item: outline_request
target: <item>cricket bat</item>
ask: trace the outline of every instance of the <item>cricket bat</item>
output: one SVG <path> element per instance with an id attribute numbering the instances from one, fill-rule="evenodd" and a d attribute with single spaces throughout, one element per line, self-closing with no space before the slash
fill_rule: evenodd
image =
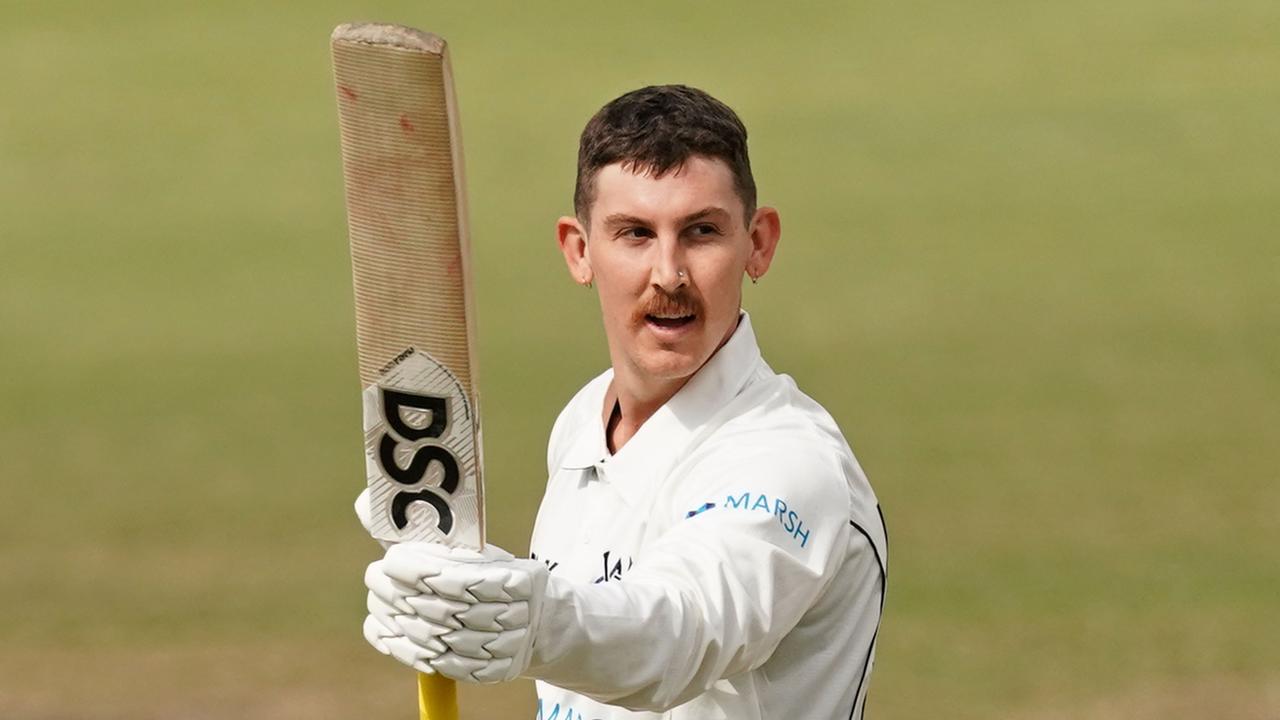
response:
<path id="1" fill-rule="evenodd" d="M 484 541 L 484 519 L 468 233 L 461 139 L 447 46 L 443 38 L 407 27 L 378 24 L 344 24 L 333 30 L 331 44 L 338 110 L 353 278 L 366 463 L 374 537 L 386 541 L 428 540 L 480 550 Z M 457 720 L 456 690 L 453 682 L 438 675 L 419 674 L 419 704 L 421 720 Z"/>

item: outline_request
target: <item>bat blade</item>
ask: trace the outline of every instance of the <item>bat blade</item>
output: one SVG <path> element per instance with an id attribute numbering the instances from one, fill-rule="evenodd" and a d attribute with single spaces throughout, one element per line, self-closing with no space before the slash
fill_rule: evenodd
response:
<path id="1" fill-rule="evenodd" d="M 447 45 L 439 36 L 395 25 L 351 24 L 336 27 L 331 42 L 339 119 L 355 300 L 359 369 L 363 395 L 366 459 L 374 536 L 386 541 L 429 540 L 480 549 L 484 540 L 483 493 L 467 221 L 461 143 Z"/>

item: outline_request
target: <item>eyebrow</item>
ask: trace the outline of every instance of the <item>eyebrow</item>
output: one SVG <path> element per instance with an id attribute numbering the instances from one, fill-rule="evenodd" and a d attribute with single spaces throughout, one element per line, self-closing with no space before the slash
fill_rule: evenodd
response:
<path id="1" fill-rule="evenodd" d="M 728 217 L 730 213 L 722 208 L 714 206 L 710 206 L 679 218 L 678 224 L 684 225 L 715 216 L 722 217 Z M 650 226 L 650 222 L 638 217 L 622 213 L 615 213 L 606 217 L 603 222 L 606 227 L 614 227 L 631 225 Z"/>
<path id="2" fill-rule="evenodd" d="M 710 218 L 714 216 L 730 217 L 730 213 L 722 208 L 714 206 L 709 206 L 699 211 L 686 216 L 680 219 L 680 224 L 688 224 L 696 221 Z"/>

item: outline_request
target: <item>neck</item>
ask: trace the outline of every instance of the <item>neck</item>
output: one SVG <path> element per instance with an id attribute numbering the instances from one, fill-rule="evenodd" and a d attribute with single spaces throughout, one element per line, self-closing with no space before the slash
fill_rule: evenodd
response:
<path id="1" fill-rule="evenodd" d="M 606 394 L 602 414 L 607 447 L 611 453 L 616 453 L 629 441 L 649 418 L 687 384 L 696 372 L 688 376 L 671 379 L 647 377 L 636 368 L 614 356 L 613 360 L 614 376 Z M 741 313 L 738 320 L 730 326 L 711 355 L 712 358 L 731 338 L 741 321 Z"/>

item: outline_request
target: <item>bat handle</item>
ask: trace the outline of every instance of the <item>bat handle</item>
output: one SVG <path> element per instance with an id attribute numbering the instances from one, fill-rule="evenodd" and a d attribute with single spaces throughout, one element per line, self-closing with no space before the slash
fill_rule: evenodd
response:
<path id="1" fill-rule="evenodd" d="M 459 716 L 456 692 L 456 685 L 453 680 L 438 674 L 418 673 L 418 693 L 420 720 L 458 720 Z"/>

